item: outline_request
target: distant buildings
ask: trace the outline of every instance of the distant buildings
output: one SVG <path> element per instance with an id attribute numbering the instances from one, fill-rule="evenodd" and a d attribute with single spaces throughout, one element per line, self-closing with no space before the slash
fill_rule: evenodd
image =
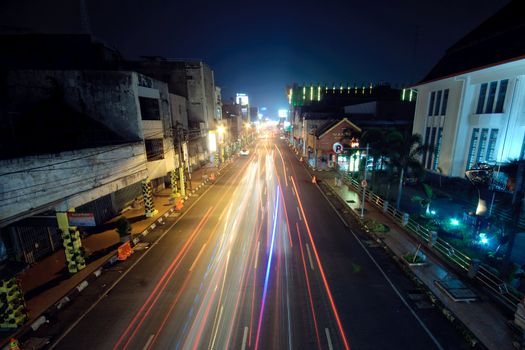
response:
<path id="1" fill-rule="evenodd" d="M 480 163 L 489 163 L 493 164 L 514 159 L 523 159 L 525 155 L 525 43 L 522 39 L 525 35 L 525 7 L 522 2 L 512 1 L 499 12 L 487 20 L 448 49 L 443 57 L 421 82 L 414 86 L 418 91 L 418 96 L 413 127 L 413 132 L 422 135 L 426 143 L 434 147 L 434 151 L 424 155 L 422 161 L 427 171 L 436 172 L 440 169 L 444 175 L 464 177 L 465 171 Z"/>
<path id="2" fill-rule="evenodd" d="M 358 140 L 362 131 L 373 128 L 382 129 L 396 129 L 407 133 L 411 130 L 415 103 L 415 92 L 402 89 L 392 88 L 389 84 L 352 85 L 348 84 L 330 85 L 303 85 L 293 84 L 287 88 L 288 99 L 290 103 L 291 141 L 312 166 L 319 168 L 340 168 L 348 171 L 350 164 L 349 156 L 344 151 L 340 154 L 326 146 L 325 142 L 320 140 L 333 139 L 333 135 L 325 133 L 335 125 L 345 125 L 348 132 L 344 134 L 338 131 L 339 143 L 346 149 L 352 147 L 358 147 Z"/>

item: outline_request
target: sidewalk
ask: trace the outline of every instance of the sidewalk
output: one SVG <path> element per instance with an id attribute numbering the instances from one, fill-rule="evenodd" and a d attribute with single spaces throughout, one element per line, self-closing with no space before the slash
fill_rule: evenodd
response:
<path id="1" fill-rule="evenodd" d="M 115 257 L 116 250 L 120 242 L 120 238 L 114 227 L 101 232 L 93 234 L 82 240 L 82 244 L 86 251 L 88 262 L 86 268 L 71 276 L 67 271 L 64 250 L 60 249 L 42 260 L 34 264 L 18 276 L 25 294 L 29 317 L 29 321 L 19 332 L 35 322 L 41 315 L 54 306 L 78 286 L 93 275 L 98 276 L 103 266 L 110 260 Z M 163 218 L 165 214 L 173 209 L 173 204 L 169 202 L 172 189 L 168 188 L 154 194 L 154 204 L 159 213 L 155 216 L 148 218 L 144 215 L 144 208 L 132 209 L 126 211 L 100 226 L 109 227 L 121 216 L 128 218 L 132 224 L 131 238 L 136 238 L 146 234 L 148 229 Z M 206 174 L 211 170 L 207 167 L 203 167 L 191 173 L 192 190 L 187 190 L 187 196 L 201 188 L 207 181 Z M 96 258 L 89 262 L 89 256 Z M 217 168 L 211 168 L 216 172 Z"/>
<path id="2" fill-rule="evenodd" d="M 411 272 L 439 299 L 446 309 L 450 310 L 487 348 L 500 350 L 509 349 L 514 349 L 511 332 L 507 324 L 507 319 L 499 310 L 496 304 L 482 297 L 482 301 L 469 302 L 455 302 L 433 282 L 460 277 L 450 272 L 447 266 L 430 254 L 425 254 L 428 264 L 424 266 L 410 267 Z M 379 210 L 367 203 L 365 207 L 365 217 L 374 219 L 386 225 L 390 228 L 389 232 L 381 235 L 381 239 L 396 256 L 399 260 L 403 259 L 403 255 L 416 252 L 417 243 L 410 237 L 409 233 L 392 221 Z M 360 209 L 360 196 L 353 191 L 349 190 L 347 185 L 336 186 L 334 178 L 338 175 L 334 172 L 325 172 L 313 171 L 317 178 L 326 184 L 352 209 L 356 211 Z M 427 248 L 421 247 L 424 253 Z"/>

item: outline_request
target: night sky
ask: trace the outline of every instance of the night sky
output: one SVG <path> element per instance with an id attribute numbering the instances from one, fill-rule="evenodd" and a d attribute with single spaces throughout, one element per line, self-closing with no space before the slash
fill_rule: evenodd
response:
<path id="1" fill-rule="evenodd" d="M 384 81 L 404 84 L 419 81 L 441 56 L 446 48 L 506 4 L 509 0 L 417 0 L 395 1 L 389 0 L 347 1 L 249 1 L 241 2 L 219 1 L 201 2 L 197 1 L 137 0 L 86 0 L 91 31 L 97 39 L 117 48 L 129 59 L 145 55 L 172 58 L 196 58 L 205 60 L 215 71 L 216 84 L 223 88 L 223 100 L 239 92 L 248 93 L 254 106 L 267 107 L 270 112 L 286 106 L 285 85 L 292 82 L 306 83 L 373 82 Z M 24 0 L 4 0 L 1 5 L 0 22 L 5 30 L 17 28 L 43 32 L 80 32 L 79 0 L 32 1 Z"/>

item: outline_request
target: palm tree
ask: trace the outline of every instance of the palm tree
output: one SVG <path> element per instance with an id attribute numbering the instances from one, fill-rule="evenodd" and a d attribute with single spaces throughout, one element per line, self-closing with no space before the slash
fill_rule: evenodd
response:
<path id="1" fill-rule="evenodd" d="M 369 153 L 372 158 L 372 184 L 375 184 L 376 173 L 375 170 L 376 170 L 378 161 L 382 159 L 388 152 L 388 143 L 386 142 L 386 138 L 385 131 L 380 129 L 369 129 L 364 132 L 359 143 L 363 145 L 369 144 Z"/>
<path id="2" fill-rule="evenodd" d="M 425 217 L 430 217 L 430 206 L 433 200 L 436 199 L 436 195 L 431 186 L 427 185 L 428 184 L 423 183 L 424 196 L 419 196 L 417 195 L 412 198 L 412 201 L 420 203 L 421 206 L 425 208 Z"/>
<path id="3" fill-rule="evenodd" d="M 396 203 L 396 208 L 399 209 L 401 200 L 404 177 L 408 170 L 419 172 L 423 170 L 423 166 L 419 160 L 424 151 L 428 150 L 427 146 L 423 145 L 422 139 L 419 134 L 415 134 L 407 136 L 398 131 L 392 131 L 387 135 L 386 139 L 389 146 L 389 161 L 392 166 L 398 170 L 399 177 L 398 188 Z"/>

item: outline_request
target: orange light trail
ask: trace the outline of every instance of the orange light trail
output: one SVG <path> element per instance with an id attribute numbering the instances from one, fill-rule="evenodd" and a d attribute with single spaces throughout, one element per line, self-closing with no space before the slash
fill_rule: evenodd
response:
<path id="1" fill-rule="evenodd" d="M 209 218 L 213 207 L 210 207 L 202 218 L 197 226 L 192 233 L 179 253 L 175 258 L 170 265 L 166 270 L 161 278 L 157 283 L 154 289 L 150 294 L 146 300 L 137 312 L 132 320 L 128 325 L 124 332 L 119 338 L 113 348 L 113 349 L 117 349 L 122 343 L 132 328 L 135 324 L 146 307 L 154 297 L 157 292 L 163 283 L 162 291 L 167 284 L 166 279 L 174 269 L 174 267 L 178 264 L 189 248 L 195 237 L 202 228 Z M 132 338 L 130 336 L 124 346 L 124 348 L 128 345 Z M 142 323 L 145 317 L 143 315 L 141 322 Z M 147 311 L 151 310 L 151 306 Z M 158 298 L 158 294 L 156 299 Z"/>
<path id="2" fill-rule="evenodd" d="M 350 349 L 337 309 L 329 286 L 318 254 L 309 226 L 308 221 L 303 208 L 301 199 L 293 177 L 292 178 L 292 184 L 296 192 L 297 198 L 307 231 L 314 253 L 321 275 L 330 303 L 333 312 L 336 319 L 339 330 L 344 343 L 345 349 L 349 350 Z"/>
<path id="3" fill-rule="evenodd" d="M 310 306 L 312 314 L 316 336 L 318 347 L 320 350 L 321 348 L 320 343 L 320 338 L 318 330 L 317 320 L 312 297 L 310 283 L 308 274 L 306 264 L 304 253 L 302 245 L 302 241 L 300 237 L 300 232 L 299 227 L 297 221 L 296 223 L 296 229 L 299 242 L 300 249 L 303 266 L 303 268 L 306 280 L 308 296 L 309 296 Z"/>

